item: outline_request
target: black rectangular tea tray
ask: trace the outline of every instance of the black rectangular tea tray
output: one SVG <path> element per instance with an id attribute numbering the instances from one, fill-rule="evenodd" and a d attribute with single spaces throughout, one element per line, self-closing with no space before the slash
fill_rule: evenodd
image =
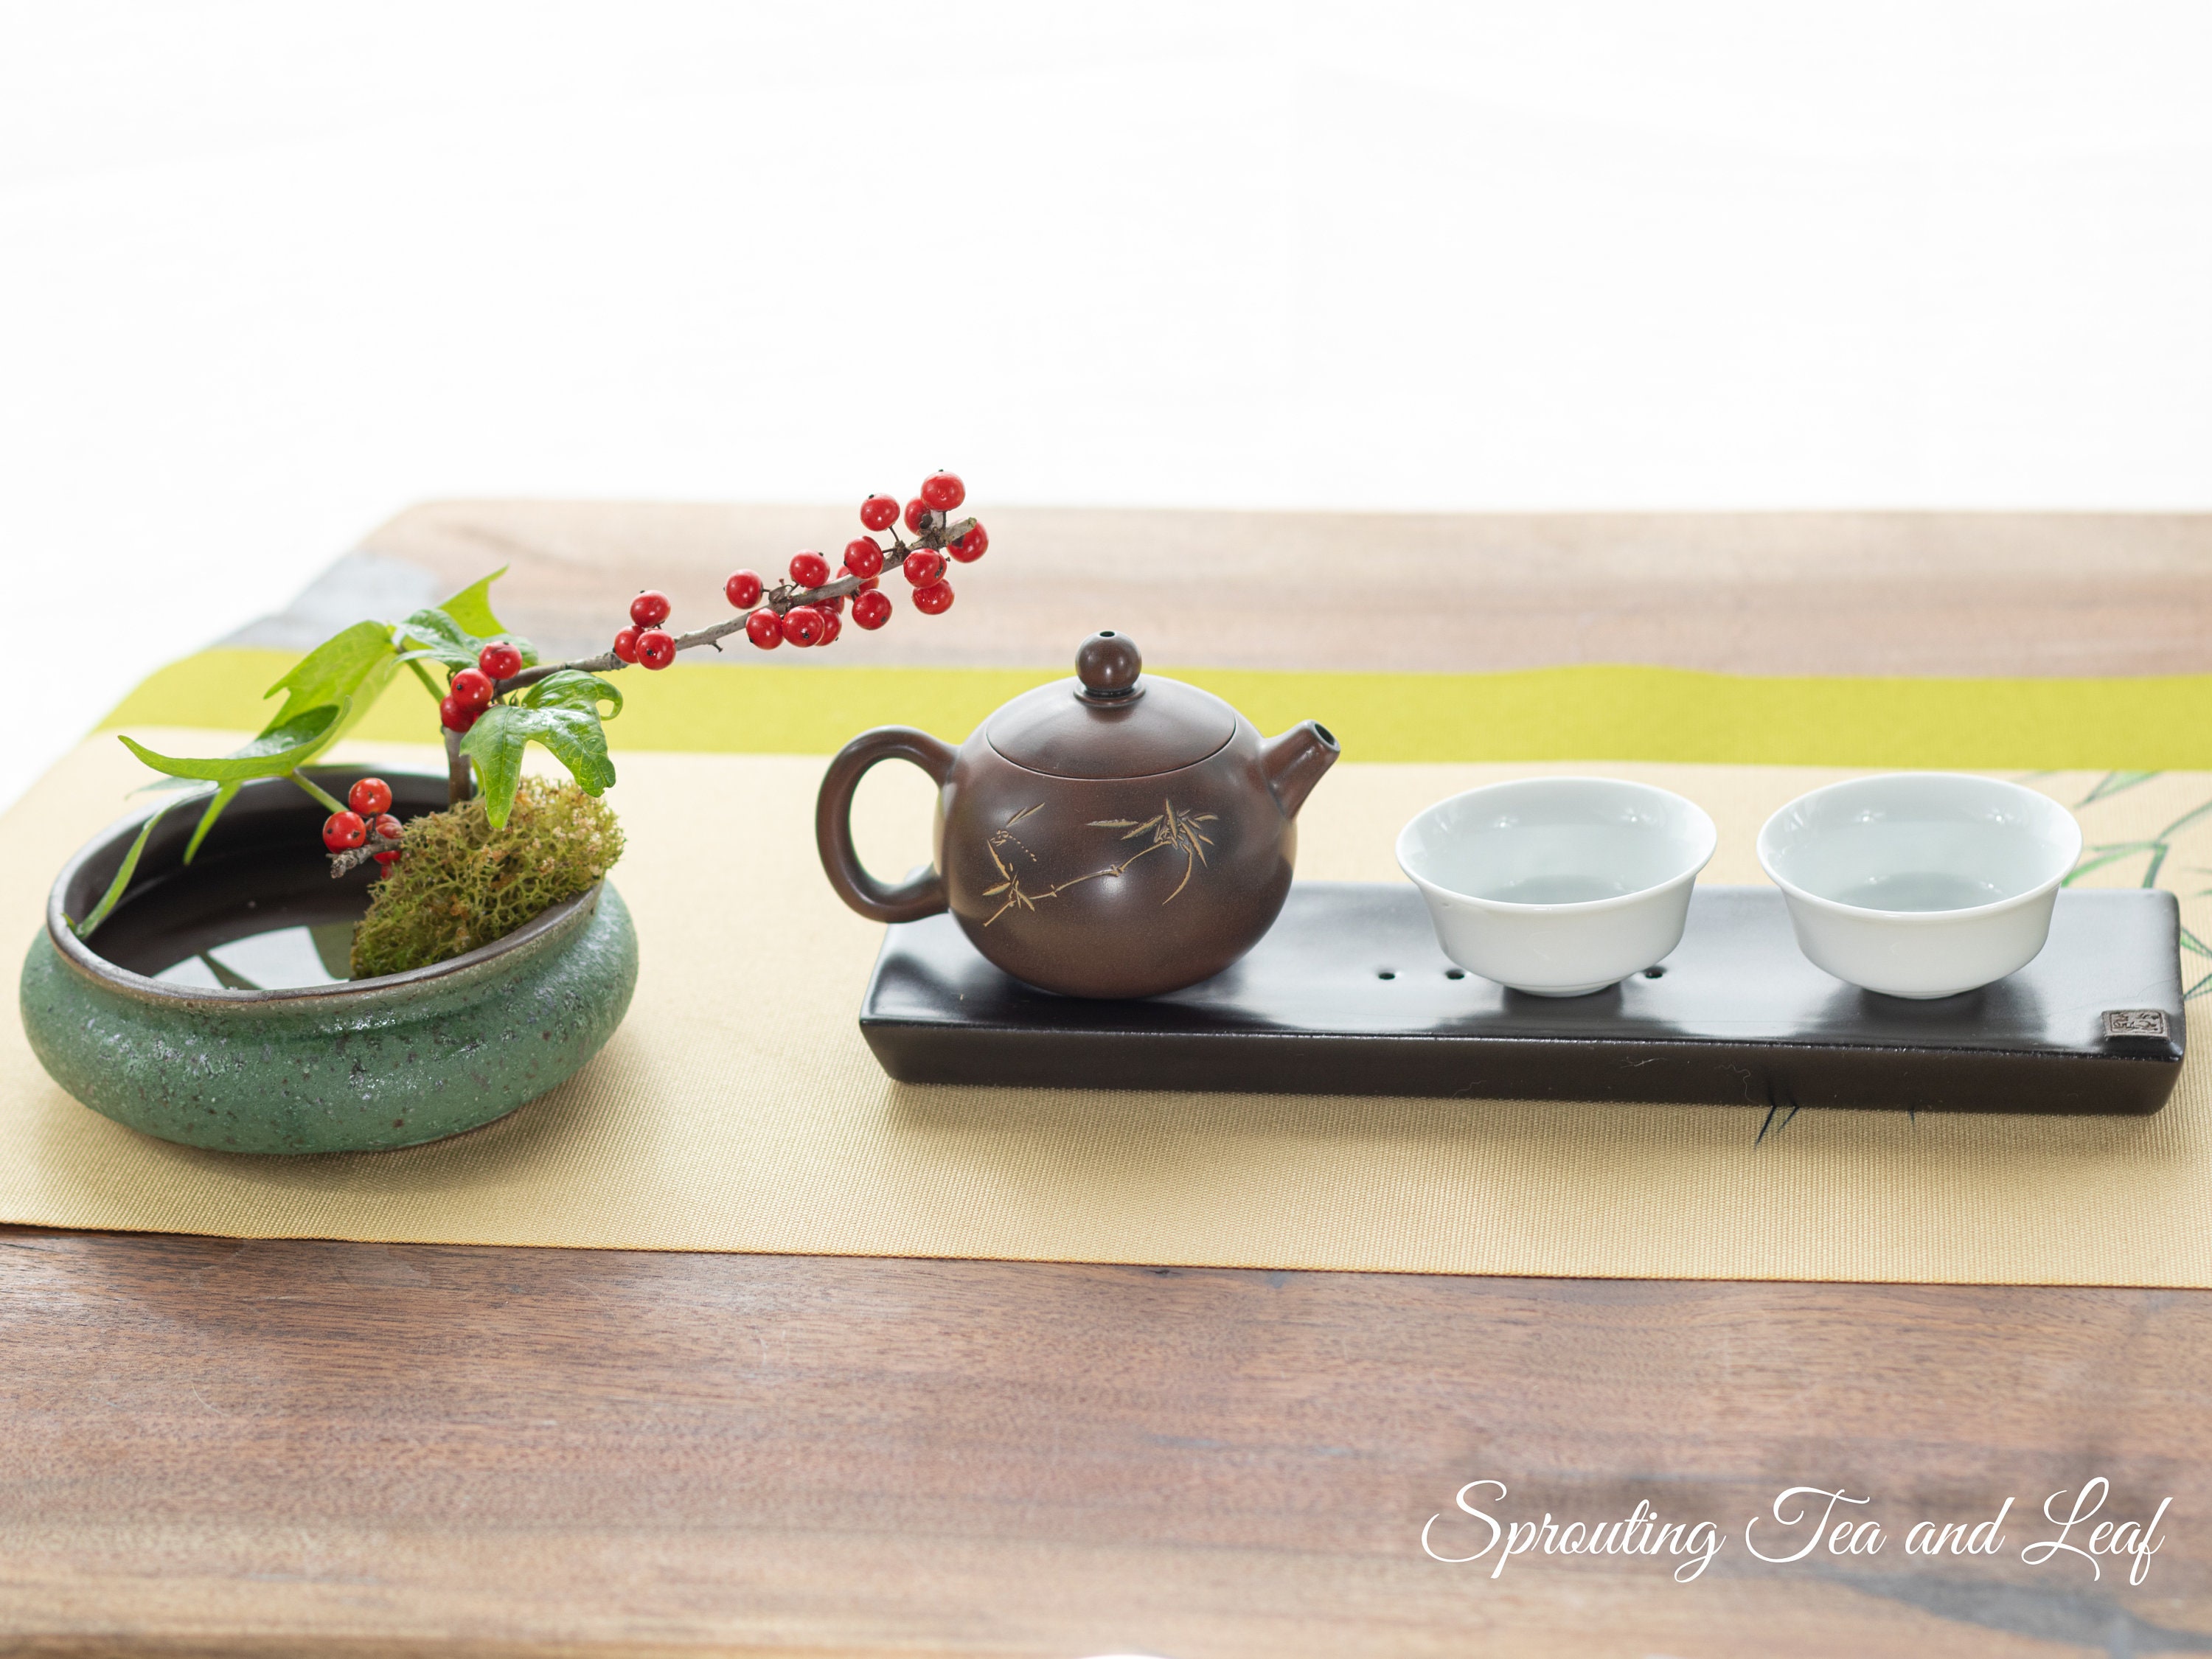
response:
<path id="1" fill-rule="evenodd" d="M 1798 951 L 1779 891 L 1765 886 L 1698 886 L 1681 944 L 1658 968 L 1612 989 L 1570 1000 L 1529 997 L 1460 971 L 1440 952 L 1421 897 L 1409 884 L 1295 883 L 1276 925 L 1242 961 L 1211 980 L 1164 997 L 1091 1002 L 1031 990 L 983 960 L 948 915 L 890 927 L 867 988 L 860 1024 L 876 1057 L 895 1079 L 926 1083 L 2093 1114 L 2151 1114 L 2165 1103 L 2180 1071 L 2185 1036 L 2175 899 L 2159 890 L 2069 890 L 2059 893 L 2048 944 L 2033 963 L 1999 984 L 1954 998 L 1920 1003 L 1860 991 L 1817 969 Z"/>

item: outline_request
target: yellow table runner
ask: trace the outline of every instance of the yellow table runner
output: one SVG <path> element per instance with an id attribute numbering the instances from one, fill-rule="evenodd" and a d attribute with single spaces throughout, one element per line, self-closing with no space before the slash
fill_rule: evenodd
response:
<path id="1" fill-rule="evenodd" d="M 401 1152 L 280 1161 L 195 1151 L 149 1139 L 77 1106 L 44 1077 L 12 1018 L 0 1031 L 0 1219 L 80 1227 L 380 1240 L 1546 1274 L 2212 1285 L 2212 1090 L 2201 1042 L 2168 1108 L 2151 1119 L 2113 1120 L 1807 1111 L 1761 1133 L 1763 1109 L 916 1087 L 885 1079 L 860 1039 L 854 1015 L 880 934 L 833 899 L 814 862 L 811 817 L 818 757 L 624 752 L 617 795 L 630 849 L 614 878 L 635 912 L 644 959 L 634 1010 L 605 1052 L 568 1085 L 475 1135 Z M 2029 780 L 2078 811 L 2101 884 L 2156 880 L 2181 892 L 2200 1008 L 2212 956 L 2212 775 L 2060 772 Z M 1421 805 L 1473 783 L 1569 765 L 1345 764 L 1319 787 L 1304 814 L 1300 874 L 1311 878 L 1391 879 L 1394 832 Z M 110 737 L 76 750 L 0 822 L 0 936 L 30 939 L 54 870 L 144 776 Z M 1672 787 L 1705 805 L 1722 829 L 1711 881 L 1759 880 L 1751 846 L 1766 812 L 1834 770 L 1644 763 L 1602 769 Z M 910 769 L 883 768 L 863 789 L 858 826 L 870 863 L 892 872 L 926 856 L 927 787 Z M 210 752 L 235 737 L 133 728 L 168 752 Z M 379 765 L 434 763 L 434 752 L 356 744 Z"/>
<path id="2" fill-rule="evenodd" d="M 2045 679 L 1759 677 L 1625 665 L 1578 665 L 1488 673 L 1304 672 L 1161 667 L 1224 696 L 1266 732 L 1320 718 L 1359 762 L 1503 761 L 1598 758 L 1875 768 L 2212 769 L 2212 675 Z M 829 754 L 867 725 L 904 722 L 955 739 L 1008 698 L 1070 667 L 921 669 L 816 663 L 787 651 L 780 662 L 682 663 L 659 675 L 623 674 L 627 708 L 610 732 L 617 753 L 656 750 Z M 297 657 L 264 649 L 227 648 L 206 651 L 160 671 L 126 697 L 105 724 L 228 726 L 251 720 L 264 691 Z M 417 743 L 433 737 L 426 698 L 410 676 L 399 676 L 356 731 L 362 738 Z"/>

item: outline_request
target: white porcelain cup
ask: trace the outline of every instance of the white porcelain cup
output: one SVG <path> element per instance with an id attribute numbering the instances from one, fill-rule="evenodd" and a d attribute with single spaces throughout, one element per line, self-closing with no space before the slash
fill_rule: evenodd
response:
<path id="1" fill-rule="evenodd" d="M 1849 983 L 1887 994 L 1923 1000 L 1956 994 L 1993 983 L 2028 963 L 2045 943 L 2058 886 L 2079 858 L 2082 836 L 2069 812 L 2046 796 L 2011 782 L 1960 774 L 1911 772 L 1854 780 L 1814 791 L 1782 807 L 1762 828 L 1757 848 L 1760 865 L 1784 893 L 1800 949 L 1814 964 Z"/>
<path id="2" fill-rule="evenodd" d="M 1555 998 L 1591 994 L 1655 965 L 1680 941 L 1695 877 L 1715 853 L 1717 833 L 1711 819 L 1690 800 L 1654 787 L 1616 780 L 1565 777 L 1523 780 L 1473 789 L 1428 807 L 1406 825 L 1397 841 L 1397 861 L 1424 895 L 1443 953 L 1461 967 L 1516 990 Z"/>

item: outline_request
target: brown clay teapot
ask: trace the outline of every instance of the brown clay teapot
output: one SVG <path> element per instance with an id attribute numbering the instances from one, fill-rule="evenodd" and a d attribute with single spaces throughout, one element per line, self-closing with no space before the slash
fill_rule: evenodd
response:
<path id="1" fill-rule="evenodd" d="M 1179 681 L 1142 675 L 1139 651 L 1127 637 L 1108 630 L 1091 637 L 1076 654 L 1077 677 L 1036 688 L 1001 706 L 957 750 L 915 728 L 880 727 L 857 737 L 832 760 L 817 799 L 817 830 L 822 861 L 833 887 L 856 912 L 884 922 L 914 921 L 949 908 L 981 954 L 1011 975 L 1043 989 L 1077 997 L 1124 998 L 1163 994 L 1212 976 L 1243 955 L 1275 921 L 1292 878 L 1298 808 L 1340 752 L 1332 734 L 1310 720 L 1269 740 L 1220 698 Z M 896 886 L 878 881 L 860 866 L 853 846 L 849 810 L 860 778 L 880 760 L 910 760 L 939 785 L 933 869 Z"/>

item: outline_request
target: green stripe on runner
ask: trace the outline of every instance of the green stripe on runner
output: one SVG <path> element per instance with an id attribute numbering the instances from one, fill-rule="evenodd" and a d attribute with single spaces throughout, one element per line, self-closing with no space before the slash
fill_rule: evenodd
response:
<path id="1" fill-rule="evenodd" d="M 1222 695 L 1269 733 L 1310 716 L 1334 731 L 1350 759 L 1373 762 L 1620 760 L 2008 769 L 2212 769 L 2212 676 L 2088 679 L 1755 678 L 1656 667 L 1594 665 L 1476 674 L 1164 670 Z M 1056 675 L 1054 670 L 682 664 L 657 675 L 626 670 L 620 677 L 627 708 L 608 728 L 613 749 L 827 754 L 869 726 L 904 723 L 957 740 L 1008 696 Z M 149 676 L 102 722 L 103 729 L 148 724 L 256 729 L 268 714 L 261 695 L 297 658 L 290 653 L 227 647 L 203 652 Z M 356 730 L 366 738 L 426 741 L 435 737 L 435 714 L 421 685 L 402 675 Z"/>

